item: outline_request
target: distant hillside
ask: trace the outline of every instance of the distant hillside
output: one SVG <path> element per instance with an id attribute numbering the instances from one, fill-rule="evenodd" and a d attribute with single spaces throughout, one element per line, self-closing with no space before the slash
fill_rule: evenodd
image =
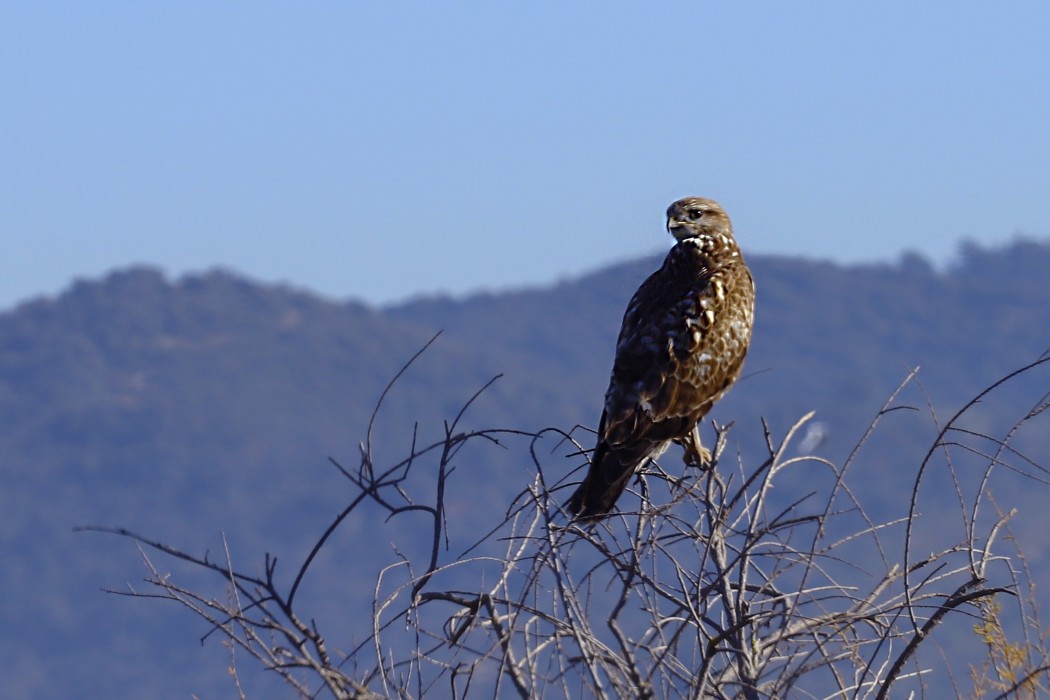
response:
<path id="1" fill-rule="evenodd" d="M 132 551 L 123 543 L 69 532 L 73 524 L 121 524 L 195 549 L 216 548 L 220 529 L 247 559 L 267 546 L 294 559 L 341 505 L 345 493 L 327 456 L 352 463 L 378 394 L 400 366 L 438 330 L 444 334 L 406 375 L 387 402 L 375 437 L 382 456 L 402 456 L 418 420 L 421 439 L 438 434 L 441 426 L 487 379 L 504 374 L 468 415 L 470 425 L 525 429 L 596 425 L 622 311 L 633 290 L 660 261 L 654 258 L 617 266 L 548 288 L 453 299 L 429 298 L 377 310 L 357 303 L 330 303 L 294 289 L 261 285 L 222 271 L 169 280 L 148 267 L 123 270 L 96 281 L 79 281 L 57 298 L 30 301 L 0 316 L 0 501 L 3 551 L 0 664 L 11 697 L 224 697 L 232 694 L 221 650 L 196 646 L 203 631 L 173 611 L 102 595 L 97 589 L 140 577 Z M 720 423 L 735 421 L 733 449 L 747 458 L 761 449 L 763 416 L 777 435 L 812 408 L 828 433 L 820 453 L 838 462 L 849 452 L 879 408 L 912 368 L 922 365 L 918 380 L 900 400 L 921 409 L 886 416 L 887 439 L 874 440 L 864 451 L 865 482 L 890 512 L 901 507 L 899 474 L 931 438 L 930 406 L 939 419 L 1003 374 L 1037 357 L 1050 346 L 1050 244 L 1019 242 L 998 250 L 965 245 L 955 266 L 941 273 L 914 255 L 893 264 L 850 266 L 786 257 L 750 256 L 758 288 L 756 335 L 743 380 L 711 416 Z M 482 525 L 525 483 L 528 458 L 521 444 L 464 463 L 458 497 Z M 975 413 L 984 430 L 1004 428 L 1037 403 L 1050 385 L 1047 373 L 1007 386 Z M 329 562 L 332 590 L 370 590 L 372 561 Z M 375 539 L 377 562 L 389 541 L 378 522 L 350 526 L 346 535 Z M 1050 455 L 1050 430 L 1018 437 L 1029 452 Z M 1006 499 L 1045 498 L 1046 490 L 1027 495 L 1021 479 L 999 492 Z M 1023 521 L 1022 527 L 1046 529 L 1050 516 L 1034 508 L 1038 520 Z"/>

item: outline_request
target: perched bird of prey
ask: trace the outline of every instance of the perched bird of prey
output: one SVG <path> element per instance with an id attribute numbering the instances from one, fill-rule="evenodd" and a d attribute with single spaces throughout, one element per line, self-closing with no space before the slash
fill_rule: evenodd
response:
<path id="1" fill-rule="evenodd" d="M 672 441 L 684 445 L 686 463 L 702 466 L 710 461 L 710 453 L 701 446 L 698 423 L 738 377 L 748 348 L 753 325 L 754 283 L 734 237 L 730 219 L 718 203 L 708 198 L 690 197 L 675 202 L 667 209 L 667 229 L 677 240 L 662 264 L 640 287 L 628 305 L 617 342 L 614 365 L 588 473 L 566 506 L 579 520 L 599 520 L 610 512 L 633 473 L 649 459 L 656 459 Z"/>

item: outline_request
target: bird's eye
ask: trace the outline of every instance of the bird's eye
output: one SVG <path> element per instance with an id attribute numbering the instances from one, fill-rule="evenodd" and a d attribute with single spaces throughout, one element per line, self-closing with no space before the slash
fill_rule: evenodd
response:
<path id="1" fill-rule="evenodd" d="M 686 211 L 688 216 L 691 220 L 699 219 L 703 216 L 704 210 L 697 208 L 692 208 Z"/>

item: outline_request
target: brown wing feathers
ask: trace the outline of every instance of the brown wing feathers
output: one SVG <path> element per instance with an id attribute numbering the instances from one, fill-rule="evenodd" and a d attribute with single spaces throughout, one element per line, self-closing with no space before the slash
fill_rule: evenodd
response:
<path id="1" fill-rule="evenodd" d="M 739 374 L 750 337 L 753 314 L 754 289 L 752 279 L 735 242 L 728 217 L 714 201 L 701 198 L 685 198 L 668 208 L 668 230 L 679 239 L 660 268 L 643 283 L 629 304 L 624 317 L 596 445 L 586 477 L 566 505 L 579 519 L 594 520 L 608 515 L 633 473 L 649 459 L 659 456 L 671 440 L 687 439 L 696 425 Z"/>

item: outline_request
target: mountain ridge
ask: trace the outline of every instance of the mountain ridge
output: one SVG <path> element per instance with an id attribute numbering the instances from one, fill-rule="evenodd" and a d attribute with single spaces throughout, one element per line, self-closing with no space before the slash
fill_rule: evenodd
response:
<path id="1" fill-rule="evenodd" d="M 296 556 L 342 506 L 345 493 L 326 457 L 353 464 L 374 405 L 387 383 L 425 342 L 442 333 L 388 395 L 373 438 L 383 461 L 401 457 L 416 431 L 421 441 L 440 435 L 442 424 L 491 378 L 502 375 L 471 407 L 464 426 L 536 429 L 597 424 L 623 308 L 633 291 L 661 260 L 655 256 L 619 264 L 545 287 L 448 299 L 431 297 L 378 307 L 355 301 L 332 301 L 293 286 L 260 284 L 223 269 L 169 279 L 154 268 L 136 266 L 75 283 L 57 297 L 29 300 L 0 315 L 0 419 L 2 546 L 6 562 L 0 611 L 6 628 L 20 631 L 0 641 L 0 664 L 20 697 L 121 694 L 128 687 L 154 689 L 156 698 L 228 693 L 223 656 L 215 647 L 183 648 L 200 634 L 185 620 L 97 593 L 137 573 L 132 551 L 70 532 L 72 525 L 119 524 L 195 549 L 214 547 L 220 529 L 233 551 L 252 557 L 266 547 Z M 755 338 L 742 381 L 711 414 L 720 423 L 734 422 L 730 447 L 743 461 L 761 453 L 763 421 L 778 435 L 812 409 L 826 434 L 819 454 L 838 462 L 850 451 L 889 395 L 917 364 L 924 367 L 900 399 L 917 410 L 884 415 L 887 438 L 864 447 L 862 484 L 891 514 L 901 508 L 900 484 L 883 476 L 916 459 L 940 420 L 991 382 L 1042 354 L 1050 344 L 1050 244 L 1019 241 L 993 250 L 964 244 L 956 263 L 940 271 L 915 254 L 891 263 L 852 266 L 781 256 L 749 255 L 758 290 Z M 528 456 L 520 442 L 464 459 L 452 506 L 463 512 L 500 511 L 528 480 Z M 973 427 L 994 432 L 1010 424 L 1050 386 L 1043 373 L 1037 381 L 1013 382 L 978 407 Z M 1010 481 L 997 492 L 1031 511 L 1040 491 Z M 1035 455 L 1050 451 L 1047 435 L 1023 435 L 1018 444 Z M 368 534 L 367 525 L 348 523 L 345 546 Z M 548 466 L 560 478 L 582 463 L 579 457 Z M 337 561 L 320 589 L 340 591 Z M 1046 529 L 1046 520 L 1019 520 L 1018 531 Z M 69 670 L 60 678 L 45 671 L 56 664 Z"/>

